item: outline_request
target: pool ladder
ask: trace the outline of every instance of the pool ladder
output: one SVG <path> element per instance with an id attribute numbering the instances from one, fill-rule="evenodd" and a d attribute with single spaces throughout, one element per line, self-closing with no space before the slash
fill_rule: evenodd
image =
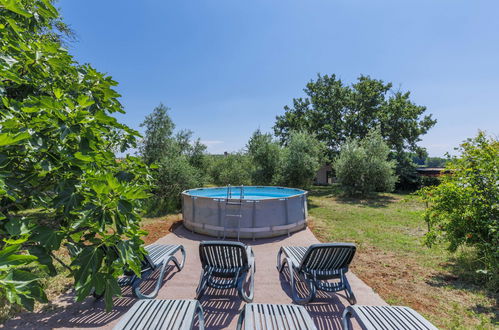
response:
<path id="1" fill-rule="evenodd" d="M 240 236 L 240 230 L 241 226 L 240 221 L 242 217 L 242 206 L 244 198 L 244 186 L 242 185 L 238 187 L 234 187 L 228 184 L 227 189 L 227 195 L 226 200 L 225 215 L 224 232 L 223 239 L 226 239 L 227 223 L 228 218 L 239 218 L 238 225 L 237 234 L 237 238 L 239 242 Z M 239 199 L 233 199 L 232 188 L 239 188 L 240 190 L 239 195 Z"/>

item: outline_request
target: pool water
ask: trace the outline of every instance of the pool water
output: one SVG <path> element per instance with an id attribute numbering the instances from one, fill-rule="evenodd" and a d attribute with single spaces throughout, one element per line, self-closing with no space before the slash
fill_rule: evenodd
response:
<path id="1" fill-rule="evenodd" d="M 257 200 L 281 198 L 285 198 L 303 194 L 303 190 L 291 188 L 262 186 L 243 186 L 243 199 L 248 200 Z M 214 198 L 227 198 L 228 187 L 217 187 L 215 188 L 202 188 L 187 190 L 186 193 L 192 196 Z M 231 186 L 231 199 L 241 199 L 241 186 Z"/>

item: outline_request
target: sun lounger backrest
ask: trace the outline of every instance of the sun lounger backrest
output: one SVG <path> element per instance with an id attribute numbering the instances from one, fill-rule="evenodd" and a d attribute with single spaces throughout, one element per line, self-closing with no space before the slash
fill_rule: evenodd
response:
<path id="1" fill-rule="evenodd" d="M 323 244 L 314 244 L 309 247 L 302 260 L 300 267 L 302 269 L 313 271 L 329 271 L 347 268 L 352 260 L 356 250 L 355 244 L 349 243 L 325 243 Z"/>
<path id="2" fill-rule="evenodd" d="M 211 241 L 200 242 L 199 250 L 201 262 L 203 267 L 208 266 L 218 268 L 230 269 L 233 268 L 243 268 L 248 267 L 248 261 L 246 247 L 243 243 L 237 242 Z"/>

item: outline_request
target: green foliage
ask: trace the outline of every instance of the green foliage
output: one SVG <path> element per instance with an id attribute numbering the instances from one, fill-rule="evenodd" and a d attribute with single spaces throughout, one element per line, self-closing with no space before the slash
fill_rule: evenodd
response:
<path id="1" fill-rule="evenodd" d="M 170 109 L 162 104 L 156 107 L 150 115 L 146 116 L 145 121 L 139 126 L 146 127 L 145 134 L 140 146 L 140 153 L 146 163 L 151 164 L 160 160 L 177 151 L 172 151 L 174 142 L 172 137 L 175 126 L 168 113 Z"/>
<path id="2" fill-rule="evenodd" d="M 331 160 L 337 155 L 342 145 L 349 139 L 363 139 L 372 129 L 379 128 L 381 134 L 391 150 L 397 155 L 393 158 L 398 160 L 402 158 L 404 153 L 408 151 L 413 151 L 419 154 L 425 151 L 416 145 L 420 140 L 420 136 L 425 134 L 437 122 L 429 115 L 421 117 L 427 109 L 423 106 L 419 106 L 410 101 L 410 92 L 393 91 L 391 83 L 386 83 L 381 80 L 372 79 L 368 76 L 360 76 L 357 82 L 348 87 L 334 75 L 318 75 L 317 80 L 309 82 L 304 90 L 308 97 L 293 99 L 293 107 L 286 106 L 284 115 L 278 116 L 274 127 L 275 134 L 285 143 L 289 140 L 292 130 L 304 131 L 315 135 L 318 140 L 324 142 L 328 149 L 328 155 Z M 404 175 L 401 167 L 397 167 L 397 174 Z"/>
<path id="3" fill-rule="evenodd" d="M 179 210 L 181 206 L 181 201 L 180 196 L 181 192 L 187 189 L 203 186 L 204 182 L 203 174 L 196 168 L 190 164 L 189 160 L 185 155 L 171 158 L 165 158 L 158 163 L 158 168 L 154 171 L 155 183 L 154 195 L 148 202 L 148 214 L 154 216 L 162 215 L 166 212 L 174 212 Z"/>
<path id="4" fill-rule="evenodd" d="M 206 147 L 198 139 L 192 142 L 192 132 L 188 130 L 182 130 L 174 134 L 175 126 L 168 113 L 169 109 L 161 103 L 151 114 L 147 116 L 141 126 L 147 128 L 139 150 L 143 160 L 149 164 L 155 164 L 156 168 L 152 171 L 155 187 L 152 195 L 147 204 L 148 214 L 156 216 L 169 212 L 177 211 L 180 207 L 180 193 L 184 190 L 204 185 L 207 174 L 208 159 L 205 153 Z"/>
<path id="5" fill-rule="evenodd" d="M 437 157 L 427 157 L 425 161 L 425 165 L 428 167 L 445 167 L 446 164 L 448 160 L 447 158 Z"/>
<path id="6" fill-rule="evenodd" d="M 258 185 L 270 185 L 277 182 L 281 163 L 281 149 L 278 143 L 274 141 L 271 134 L 263 134 L 260 130 L 256 130 L 253 134 L 248 143 L 247 146 L 248 153 L 254 166 L 254 170 L 252 174 L 252 183 Z"/>
<path id="7" fill-rule="evenodd" d="M 112 297 L 121 293 L 116 280 L 126 267 L 137 273 L 143 254 L 139 214 L 142 206 L 141 199 L 148 198 L 149 171 L 138 158 L 129 156 L 117 162 L 113 149 L 123 151 L 136 145 L 137 132 L 118 122 L 111 114 L 124 112 L 118 100 L 119 95 L 113 88 L 117 83 L 88 65 L 79 65 L 62 46 L 54 27 L 60 21 L 58 13 L 49 0 L 0 0 L 0 137 L 0 299 L 32 309 L 35 300 L 43 302 L 46 298 L 34 268 L 54 274 L 52 252 L 67 244 L 82 252 L 73 255 L 71 266 L 78 301 L 84 299 L 92 289 L 100 293 L 105 292 L 107 309 L 112 308 Z M 110 248 L 125 240 L 135 247 L 126 254 L 118 255 Z M 20 212 L 31 207 L 39 208 L 50 221 L 38 216 Z"/>
<path id="8" fill-rule="evenodd" d="M 420 179 L 420 187 L 424 187 L 433 186 L 439 185 L 441 181 L 440 177 L 436 176 L 421 176 Z"/>
<path id="9" fill-rule="evenodd" d="M 374 192 L 388 192 L 393 191 L 397 178 L 394 172 L 395 164 L 394 160 L 388 160 L 390 151 L 379 131 L 375 130 L 367 134 L 364 139 L 358 140 L 355 139 L 349 140 L 342 146 L 339 156 L 335 159 L 334 167 L 338 181 L 344 190 L 349 195 L 359 195 L 364 196 Z"/>
<path id="10" fill-rule="evenodd" d="M 219 156 L 214 158 L 210 169 L 210 173 L 214 184 L 224 186 L 229 184 L 234 185 L 247 185 L 251 184 L 252 163 L 250 159 L 246 154 L 240 153 L 234 153 L 232 154 L 228 154 L 224 156 Z"/>
<path id="11" fill-rule="evenodd" d="M 446 168 L 451 173 L 444 176 L 440 185 L 421 189 L 419 193 L 428 206 L 425 217 L 430 229 L 426 236 L 426 242 L 429 246 L 439 240 L 444 240 L 448 242 L 450 251 L 455 251 L 461 246 L 470 246 L 476 248 L 478 259 L 482 266 L 477 272 L 485 275 L 497 289 L 499 269 L 499 184 L 499 140 L 488 137 L 481 131 L 478 136 L 463 143 L 460 148 L 461 153 L 460 157 L 454 157 L 447 164 Z"/>
<path id="12" fill-rule="evenodd" d="M 314 136 L 303 132 L 291 132 L 287 146 L 283 149 L 283 164 L 281 170 L 281 175 L 280 180 L 282 184 L 292 187 L 300 187 L 305 188 L 310 186 L 320 167 L 324 148 L 322 144 L 316 140 Z"/>

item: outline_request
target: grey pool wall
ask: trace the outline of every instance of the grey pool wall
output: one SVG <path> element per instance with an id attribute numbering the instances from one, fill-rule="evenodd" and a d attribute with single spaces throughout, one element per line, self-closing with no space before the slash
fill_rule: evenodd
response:
<path id="1" fill-rule="evenodd" d="M 182 209 L 184 226 L 194 232 L 219 238 L 227 237 L 232 238 L 265 238 L 286 235 L 305 228 L 307 223 L 307 192 L 303 190 L 280 187 L 265 187 L 253 186 L 248 188 L 262 188 L 283 189 L 293 192 L 289 196 L 283 197 L 259 199 L 252 199 L 226 198 L 202 196 L 203 190 L 216 189 L 222 188 L 203 188 L 187 190 L 182 193 Z M 238 205 L 231 205 L 229 203 L 241 201 L 240 210 Z M 229 216 L 234 214 L 240 214 L 240 217 Z"/>

